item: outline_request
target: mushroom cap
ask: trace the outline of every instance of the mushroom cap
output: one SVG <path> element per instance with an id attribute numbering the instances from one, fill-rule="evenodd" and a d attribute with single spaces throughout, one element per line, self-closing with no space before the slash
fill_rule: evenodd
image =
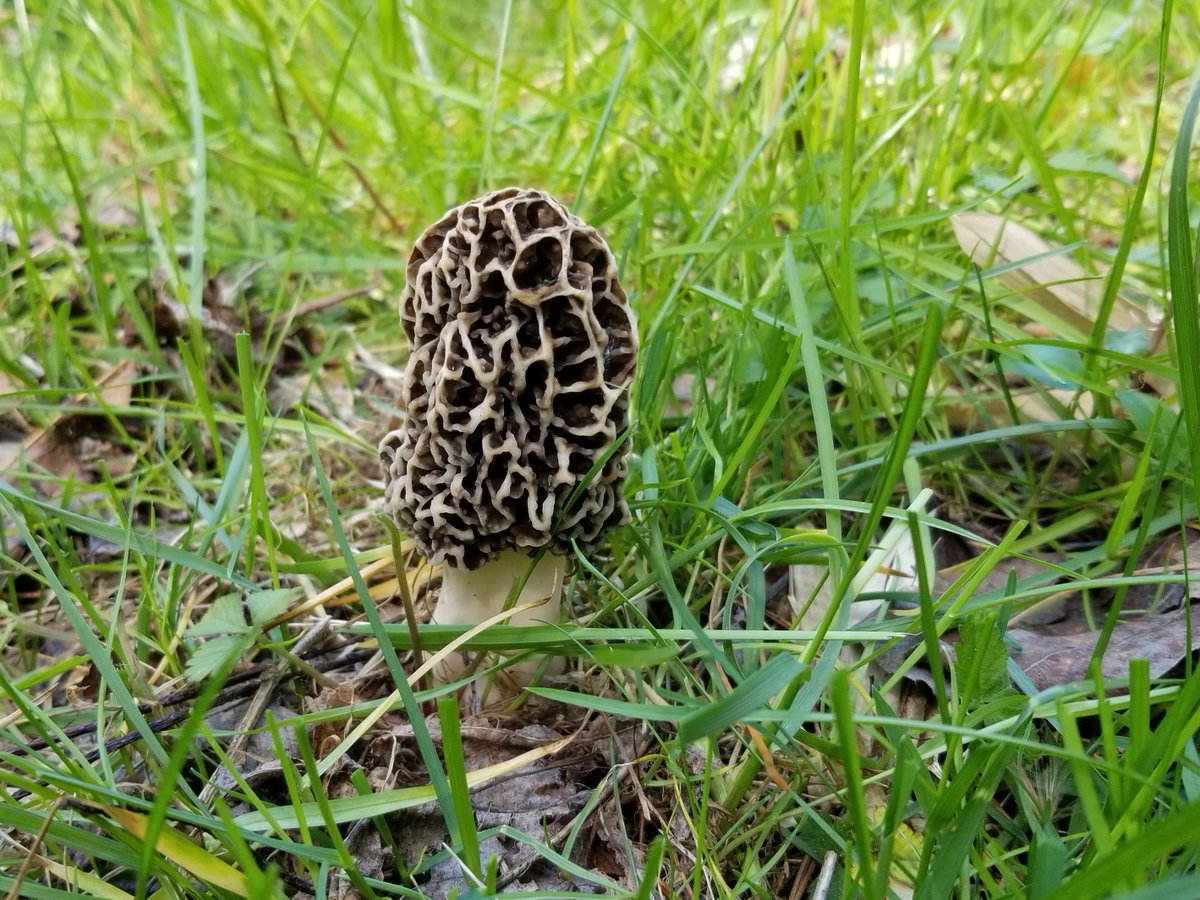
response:
<path id="1" fill-rule="evenodd" d="M 566 555 L 573 540 L 585 549 L 596 545 L 608 529 L 626 523 L 630 515 L 621 490 L 627 470 L 629 388 L 636 369 L 637 330 L 625 293 L 617 281 L 615 260 L 603 238 L 547 193 L 508 187 L 454 208 L 418 238 L 407 265 L 406 286 L 400 300 L 400 321 L 411 345 L 401 393 L 407 417 L 380 445 L 388 509 L 429 560 L 475 570 L 507 548 L 533 552 L 544 546 Z"/>

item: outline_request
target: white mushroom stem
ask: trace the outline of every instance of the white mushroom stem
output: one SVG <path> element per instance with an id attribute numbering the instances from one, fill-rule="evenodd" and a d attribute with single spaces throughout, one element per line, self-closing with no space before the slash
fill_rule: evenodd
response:
<path id="1" fill-rule="evenodd" d="M 443 625 L 477 625 L 503 611 L 514 586 L 528 575 L 514 605 L 519 606 L 536 601 L 546 601 L 536 606 L 513 613 L 506 623 L 516 626 L 559 622 L 566 559 L 546 552 L 534 566 L 532 558 L 514 550 L 506 550 L 478 569 L 473 570 L 447 565 L 443 567 L 441 588 L 431 622 Z M 526 686 L 543 663 L 539 658 L 519 663 L 506 669 L 514 688 Z M 459 677 L 469 662 L 471 654 L 457 654 L 438 667 L 435 675 L 442 683 Z"/>

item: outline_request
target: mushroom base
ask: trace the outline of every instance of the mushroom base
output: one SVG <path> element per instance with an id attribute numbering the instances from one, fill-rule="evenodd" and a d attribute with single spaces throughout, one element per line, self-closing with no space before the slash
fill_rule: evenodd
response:
<path id="1" fill-rule="evenodd" d="M 546 553 L 529 572 L 533 560 L 528 555 L 508 549 L 478 569 L 470 570 L 449 565 L 443 567 L 441 588 L 431 622 L 444 625 L 476 625 L 502 612 L 513 587 L 530 573 L 515 601 L 517 606 L 544 599 L 540 605 L 514 613 L 506 622 L 513 625 L 529 625 L 559 622 L 562 590 L 566 566 L 565 558 Z M 543 665 L 541 657 L 523 661 L 508 667 L 497 675 L 493 696 L 511 697 L 528 684 Z M 472 661 L 473 653 L 465 652 L 450 656 L 435 669 L 435 677 L 440 684 L 456 680 Z M 552 660 L 549 672 L 561 670 L 561 660 Z"/>

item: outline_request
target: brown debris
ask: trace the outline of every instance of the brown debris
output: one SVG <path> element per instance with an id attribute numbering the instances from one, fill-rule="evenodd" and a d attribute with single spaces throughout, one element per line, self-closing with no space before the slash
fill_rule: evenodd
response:
<path id="1" fill-rule="evenodd" d="M 138 367 L 132 360 L 125 360 L 112 366 L 95 379 L 96 391 L 77 395 L 66 400 L 62 411 L 46 426 L 29 430 L 20 441 L 0 442 L 0 475 L 30 478 L 46 495 L 57 495 L 60 482 L 74 481 L 87 483 L 91 480 L 95 460 L 104 457 L 111 464 L 114 458 L 101 438 L 108 433 L 108 422 L 104 415 L 86 407 L 93 403 L 119 409 L 130 404 Z M 14 413 L 14 422 L 29 427 L 18 413 Z"/>
<path id="2" fill-rule="evenodd" d="M 226 360 L 236 360 L 236 336 L 244 331 L 251 335 L 252 355 L 257 364 L 265 364 L 272 321 L 269 315 L 257 309 L 240 310 L 231 303 L 231 297 L 236 293 L 235 286 L 223 274 L 205 279 L 199 313 L 201 331 L 215 353 Z M 159 274 L 135 287 L 135 293 L 151 315 L 160 345 L 171 346 L 178 340 L 188 336 L 190 314 L 185 304 L 169 292 L 165 275 Z M 319 350 L 316 334 L 306 325 L 293 323 L 289 335 L 283 342 L 273 360 L 275 374 L 288 374 L 300 368 L 306 358 Z M 134 334 L 132 326 L 126 325 L 127 334 Z"/>
<path id="3" fill-rule="evenodd" d="M 1149 662 L 1150 678 L 1160 678 L 1175 667 L 1187 653 L 1200 649 L 1200 604 L 1193 604 L 1190 608 L 1120 620 L 1113 631 L 1101 663 L 1102 674 L 1107 680 L 1128 677 L 1130 660 L 1143 658 Z M 1014 627 L 1006 633 L 1019 647 L 1012 657 L 1039 690 L 1087 679 L 1090 662 L 1101 634 L 1100 630 L 1063 634 L 1045 634 Z"/>

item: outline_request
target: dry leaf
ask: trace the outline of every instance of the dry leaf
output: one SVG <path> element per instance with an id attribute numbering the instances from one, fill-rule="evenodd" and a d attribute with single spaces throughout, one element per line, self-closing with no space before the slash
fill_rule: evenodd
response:
<path id="1" fill-rule="evenodd" d="M 1102 280 L 1085 272 L 1075 260 L 1025 227 L 1000 216 L 979 212 L 951 215 L 951 223 L 960 246 L 980 266 L 1016 264 L 1014 268 L 1000 275 L 1001 281 L 1019 295 L 1010 303 L 1034 322 L 1051 326 L 1061 337 L 1089 335 L 1100 307 Z M 1162 338 L 1163 311 L 1157 308 L 1145 308 L 1118 293 L 1108 321 L 1109 328 L 1125 332 L 1144 332 L 1148 349 L 1152 351 Z"/>
<path id="2" fill-rule="evenodd" d="M 1029 320 L 1024 329 L 1036 337 L 1083 340 L 1091 333 L 1102 301 L 1103 279 L 1088 274 L 1073 258 L 1026 227 L 996 215 L 971 211 L 950 216 L 958 244 L 979 266 L 1012 265 L 998 278 L 1015 293 L 1006 302 Z M 1145 353 L 1151 353 L 1161 344 L 1167 324 L 1163 310 L 1155 304 L 1141 305 L 1118 292 L 1107 323 L 1109 329 L 1140 335 Z M 1043 393 L 1014 392 L 1013 403 L 1024 422 L 1054 421 L 1062 417 L 1047 398 L 1051 396 L 1083 418 L 1092 415 L 1092 397 L 1084 393 L 1076 406 L 1077 391 L 1049 391 Z M 981 406 L 977 400 L 947 403 L 943 408 L 948 420 L 957 428 L 968 430 L 985 425 L 985 414 L 997 423 L 1009 423 L 1012 416 L 1004 397 L 990 397 Z M 1143 379 L 1165 398 L 1174 395 L 1173 383 L 1144 372 Z"/>
<path id="3" fill-rule="evenodd" d="M 67 480 L 90 481 L 90 473 L 75 449 L 80 438 L 88 437 L 81 424 L 93 414 L 78 409 L 94 396 L 89 392 L 70 399 L 64 405 L 64 410 L 51 424 L 28 433 L 20 442 L 0 442 L 0 474 L 19 470 L 21 461 L 25 461 L 25 471 L 32 477 L 37 478 L 39 470 L 49 474 L 52 480 Z M 113 366 L 96 379 L 96 398 L 108 407 L 123 407 L 130 403 L 137 366 L 132 360 L 126 360 Z"/>
<path id="4" fill-rule="evenodd" d="M 1101 669 L 1105 678 L 1127 677 L 1130 659 L 1148 659 L 1151 678 L 1161 677 L 1181 661 L 1185 654 L 1200 648 L 1200 630 L 1195 623 L 1200 611 L 1200 604 L 1194 604 L 1189 611 L 1193 621 L 1190 647 L 1188 641 L 1188 609 L 1181 609 L 1168 613 L 1119 621 L 1113 632 L 1102 661 Z M 1013 627 L 1007 635 L 1019 645 L 1019 651 L 1013 653 L 1012 658 L 1039 690 L 1084 679 L 1100 634 L 1098 630 L 1066 635 L 1049 635 Z"/>
<path id="5" fill-rule="evenodd" d="M 216 354 L 229 360 L 236 360 L 236 336 L 243 331 L 250 333 L 252 356 L 257 364 L 266 362 L 267 353 L 275 341 L 264 342 L 274 325 L 269 315 L 257 309 L 250 309 L 244 314 L 229 299 L 240 290 L 240 282 L 232 282 L 222 273 L 206 280 L 203 287 L 199 314 L 201 330 Z M 171 343 L 190 334 L 190 312 L 184 304 L 169 292 L 165 275 L 160 272 L 136 286 L 135 294 L 154 320 L 156 334 L 160 343 Z M 317 351 L 317 338 L 303 323 L 292 322 L 287 336 L 271 360 L 275 372 L 289 373 L 301 367 L 307 357 Z"/>
<path id="6" fill-rule="evenodd" d="M 210 779 L 218 792 L 225 793 L 238 790 L 242 781 L 256 793 L 260 802 L 286 802 L 284 767 L 276 741 L 276 735 L 264 727 L 265 719 L 260 719 L 255 730 L 248 735 L 243 746 L 216 769 Z M 244 700 L 225 710 L 220 710 L 209 715 L 207 727 L 238 729 L 249 704 Z M 295 728 L 288 726 L 276 729 L 283 752 L 292 761 L 300 758 Z M 268 709 L 276 722 L 286 722 L 297 714 L 287 706 L 273 701 Z M 236 815 L 251 808 L 249 802 L 242 802 L 231 807 Z M 236 765 L 238 774 L 237 778 L 230 770 L 230 764 Z"/>
<path id="7" fill-rule="evenodd" d="M 696 376 L 692 373 L 682 373 L 676 377 L 673 383 L 672 396 L 668 401 L 668 414 L 686 417 L 692 414 L 693 408 L 693 396 L 695 388 Z M 707 391 L 710 396 L 716 390 L 717 380 L 710 376 L 704 379 Z"/>
<path id="8" fill-rule="evenodd" d="M 363 822 L 352 828 L 346 840 L 346 850 L 354 861 L 358 874 L 370 878 L 382 880 L 393 865 L 390 848 L 385 846 L 379 831 L 372 822 Z M 344 876 L 337 879 L 335 889 L 335 896 L 340 900 L 357 900 L 363 896 Z"/>
<path id="9" fill-rule="evenodd" d="M 1076 419 L 1091 418 L 1095 407 L 1094 398 L 1088 393 L 1080 394 L 1073 390 L 1049 389 L 1039 392 L 1024 390 L 1011 392 L 1012 404 L 1018 415 L 1018 422 L 1013 422 L 1012 412 L 1006 399 L 990 392 L 984 399 L 970 396 L 960 388 L 949 387 L 941 392 L 944 404 L 941 408 L 948 423 L 954 428 L 968 432 L 982 428 L 1001 427 L 1014 424 L 1038 422 L 1056 422 L 1062 420 L 1062 413 L 1047 401 L 1050 397 L 1069 410 L 1074 409 Z M 1061 433 L 1052 433 L 1048 439 L 1061 440 Z"/>

